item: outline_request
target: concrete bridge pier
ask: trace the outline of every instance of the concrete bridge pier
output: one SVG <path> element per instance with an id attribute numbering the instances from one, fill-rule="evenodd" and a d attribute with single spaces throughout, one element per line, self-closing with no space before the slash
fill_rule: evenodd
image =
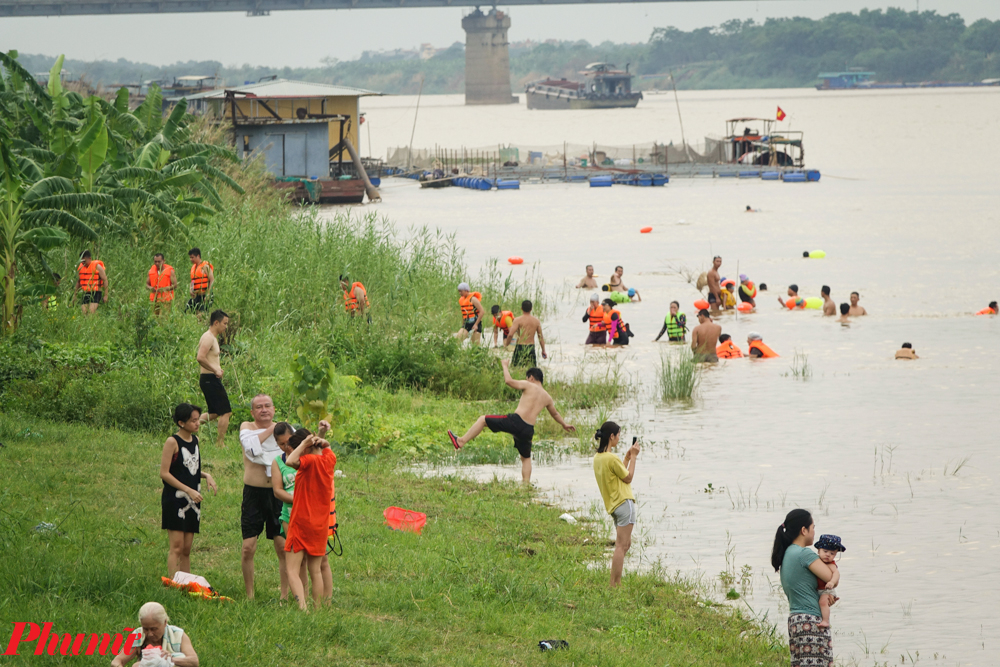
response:
<path id="1" fill-rule="evenodd" d="M 462 26 L 466 33 L 465 68 L 465 105 L 488 105 L 517 103 L 518 98 L 512 95 L 510 80 L 509 54 L 507 33 L 511 23 L 509 16 L 494 8 L 486 14 L 477 9 L 462 19 Z"/>

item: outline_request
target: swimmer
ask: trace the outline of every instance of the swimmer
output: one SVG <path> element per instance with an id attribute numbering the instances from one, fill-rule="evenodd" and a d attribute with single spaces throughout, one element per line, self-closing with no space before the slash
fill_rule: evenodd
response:
<path id="1" fill-rule="evenodd" d="M 790 284 L 787 290 L 787 296 L 795 300 L 796 307 L 798 306 L 800 299 L 798 295 L 798 288 L 797 284 Z M 787 307 L 786 301 L 779 297 L 778 296 L 778 301 L 783 307 Z"/>
<path id="2" fill-rule="evenodd" d="M 996 315 L 998 312 L 998 306 L 997 301 L 991 301 L 987 307 L 977 312 L 976 315 Z"/>
<path id="3" fill-rule="evenodd" d="M 919 358 L 918 356 L 912 348 L 912 344 L 908 342 L 904 342 L 899 350 L 895 354 L 895 359 L 914 360 Z"/>
<path id="4" fill-rule="evenodd" d="M 748 335 L 747 340 L 749 347 L 747 356 L 754 358 L 770 358 L 780 356 L 772 350 L 768 346 L 763 343 L 760 333 L 750 332 Z"/>
<path id="5" fill-rule="evenodd" d="M 759 212 L 759 210 L 753 208 L 749 205 L 747 205 L 745 211 L 746 212 L 750 212 L 752 213 Z"/>
<path id="6" fill-rule="evenodd" d="M 762 291 L 767 291 L 768 289 L 766 283 L 761 283 L 759 286 L 759 290 Z"/>
<path id="7" fill-rule="evenodd" d="M 534 367 L 537 363 L 536 359 L 534 338 L 537 333 L 543 359 L 547 359 L 545 344 L 540 321 L 535 316 L 531 315 L 533 305 L 530 300 L 523 300 L 522 305 L 522 314 L 512 321 L 508 334 L 503 341 L 506 348 L 514 338 L 515 334 L 519 334 L 511 362 L 515 366 L 525 366 Z"/>
<path id="8" fill-rule="evenodd" d="M 721 293 L 723 309 L 728 310 L 736 309 L 737 302 L 735 292 L 735 282 L 731 280 L 726 280 L 724 283 L 724 288 Z"/>
<path id="9" fill-rule="evenodd" d="M 594 269 L 593 265 L 588 265 L 585 267 L 586 275 L 574 286 L 578 289 L 588 288 L 593 289 L 597 288 L 597 282 L 594 276 Z"/>
<path id="10" fill-rule="evenodd" d="M 839 322 L 843 324 L 848 324 L 850 321 L 849 310 L 850 312 L 850 305 L 847 303 L 841 303 L 839 307 L 841 315 L 837 320 Z"/>
<path id="11" fill-rule="evenodd" d="M 722 334 L 719 338 L 719 344 L 716 349 L 716 353 L 719 358 L 741 358 L 744 356 L 741 350 L 733 343 L 729 334 Z"/>
<path id="12" fill-rule="evenodd" d="M 692 331 L 692 340 L 691 347 L 696 362 L 704 362 L 713 363 L 719 360 L 716 350 L 721 332 L 721 326 L 712 321 L 709 311 L 702 309 L 697 314 L 699 323 Z"/>
<path id="13" fill-rule="evenodd" d="M 590 298 L 590 303 L 587 311 L 583 316 L 582 321 L 589 324 L 589 333 L 585 345 L 606 345 L 606 326 L 604 322 L 605 311 L 600 302 L 599 296 L 595 293 Z"/>
<path id="14" fill-rule="evenodd" d="M 623 267 L 619 265 L 620 266 L 616 266 L 614 274 L 609 279 L 610 291 L 628 293 L 630 290 L 625 285 L 622 280 L 623 272 Z M 638 295 L 637 290 L 634 295 Z M 641 296 L 639 296 L 639 301 L 641 301 Z"/>
<path id="15" fill-rule="evenodd" d="M 832 316 L 836 315 L 836 305 L 830 296 L 831 290 L 829 286 L 825 285 L 821 287 L 821 295 L 824 302 L 822 310 L 823 312 L 823 316 Z"/>
<path id="16" fill-rule="evenodd" d="M 713 313 L 717 313 L 722 302 L 721 291 L 721 277 L 719 273 L 719 269 L 722 263 L 722 258 L 716 255 L 713 259 L 713 266 L 706 276 L 709 293 L 707 300 Z"/>
<path id="17" fill-rule="evenodd" d="M 665 317 L 664 324 L 654 341 L 658 342 L 664 333 L 668 333 L 668 340 L 671 342 L 682 342 L 685 340 L 686 324 L 686 314 L 679 312 L 679 303 L 676 301 L 672 301 L 669 308 L 669 314 Z"/>
<path id="18" fill-rule="evenodd" d="M 850 301 L 851 305 L 849 314 L 852 316 L 863 316 L 867 315 L 866 309 L 859 305 L 859 292 L 852 292 L 850 296 Z"/>
<path id="19" fill-rule="evenodd" d="M 757 293 L 757 289 L 753 282 L 749 280 L 748 276 L 745 274 L 740 274 L 739 278 L 740 282 L 739 295 L 740 301 L 747 303 L 754 307 L 756 306 L 755 299 Z"/>

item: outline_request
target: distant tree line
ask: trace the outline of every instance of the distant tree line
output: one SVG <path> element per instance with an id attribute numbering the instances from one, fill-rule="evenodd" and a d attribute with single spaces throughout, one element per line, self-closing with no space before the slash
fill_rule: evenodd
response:
<path id="1" fill-rule="evenodd" d="M 877 81 L 977 80 L 1000 77 L 1000 21 L 979 20 L 967 26 L 959 15 L 889 9 L 833 14 L 819 20 L 802 18 L 770 19 L 763 22 L 733 20 L 716 27 L 684 31 L 673 27 L 655 28 L 646 44 L 558 42 L 511 49 L 511 77 L 516 92 L 529 81 L 549 76 L 575 78 L 587 63 L 598 61 L 612 62 L 639 74 L 638 88 L 666 87 L 668 72 L 673 74 L 680 89 L 794 87 L 813 85 L 818 73 L 856 67 L 875 71 Z M 89 62 L 66 60 L 67 69 L 94 84 L 121 84 L 193 74 L 221 76 L 232 87 L 270 76 L 361 87 L 389 93 L 416 93 L 423 78 L 425 93 L 461 93 L 464 89 L 464 50 L 458 43 L 428 59 L 362 59 L 350 61 L 327 59 L 314 68 L 233 67 L 214 61 L 189 61 L 163 67 L 124 60 Z M 21 55 L 21 62 L 31 71 L 47 71 L 54 61 L 54 57 Z"/>

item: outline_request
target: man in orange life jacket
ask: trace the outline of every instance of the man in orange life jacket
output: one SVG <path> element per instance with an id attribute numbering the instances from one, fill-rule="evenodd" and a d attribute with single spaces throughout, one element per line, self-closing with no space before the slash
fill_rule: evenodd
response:
<path id="1" fill-rule="evenodd" d="M 161 311 L 161 306 L 165 305 L 167 309 L 171 307 L 177 282 L 176 273 L 173 267 L 166 264 L 162 253 L 155 253 L 154 261 L 148 273 L 146 287 L 149 292 L 150 301 L 154 304 L 154 314 L 159 315 Z"/>
<path id="2" fill-rule="evenodd" d="M 365 315 L 370 305 L 367 297 L 367 293 L 366 289 L 362 283 L 357 281 L 352 284 L 349 277 L 345 275 L 340 275 L 340 284 L 343 294 L 345 308 L 349 314 L 353 316 L 358 314 Z"/>
<path id="3" fill-rule="evenodd" d="M 499 305 L 493 305 L 491 309 L 492 319 L 494 327 L 493 330 L 493 346 L 496 347 L 498 339 L 498 332 L 502 332 L 504 340 L 509 336 L 510 327 L 514 319 L 512 311 L 503 311 Z"/>
<path id="4" fill-rule="evenodd" d="M 747 340 L 749 347 L 748 352 L 748 356 L 752 358 L 772 358 L 780 356 L 772 350 L 767 345 L 763 343 L 761 335 L 754 332 L 749 332 Z"/>
<path id="5" fill-rule="evenodd" d="M 194 247 L 189 252 L 189 258 L 191 262 L 190 281 L 190 298 L 187 305 L 187 309 L 196 311 L 200 319 L 202 313 L 207 312 L 211 299 L 211 291 L 214 285 L 214 267 L 208 262 L 202 260 L 200 248 Z"/>
<path id="6" fill-rule="evenodd" d="M 589 333 L 584 345 L 605 345 L 607 337 L 606 333 L 607 328 L 604 322 L 605 311 L 600 302 L 599 295 L 595 293 L 590 298 L 590 304 L 588 310 L 583 316 L 582 321 L 589 324 Z"/>
<path id="7" fill-rule="evenodd" d="M 996 315 L 998 312 L 998 306 L 997 301 L 991 301 L 987 307 L 977 312 L 976 315 Z"/>
<path id="8" fill-rule="evenodd" d="M 463 324 L 462 328 L 454 335 L 462 341 L 471 334 L 471 344 L 479 344 L 481 337 L 485 312 L 480 300 L 482 295 L 477 292 L 472 292 L 468 283 L 463 282 L 458 285 L 459 303 Z"/>
<path id="9" fill-rule="evenodd" d="M 81 302 L 82 313 L 85 315 L 95 313 L 100 303 L 106 303 L 108 299 L 109 285 L 103 261 L 92 259 L 91 251 L 85 250 L 81 256 L 81 261 L 77 268 L 78 275 L 72 301 L 75 301 L 77 292 L 82 291 L 83 295 Z"/>
<path id="10" fill-rule="evenodd" d="M 741 350 L 733 343 L 729 334 L 722 334 L 719 338 L 719 344 L 716 348 L 716 354 L 720 359 L 733 358 L 741 358 L 744 356 Z"/>

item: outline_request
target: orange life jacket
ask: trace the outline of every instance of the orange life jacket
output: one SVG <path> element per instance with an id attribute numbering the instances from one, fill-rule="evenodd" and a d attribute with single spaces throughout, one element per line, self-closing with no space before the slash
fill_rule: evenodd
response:
<path id="1" fill-rule="evenodd" d="M 612 325 L 612 315 L 618 315 L 618 321 L 613 338 L 617 340 L 623 332 L 624 323 L 620 311 L 616 310 L 613 310 L 604 314 L 602 319 L 606 330 L 610 330 Z"/>
<path id="2" fill-rule="evenodd" d="M 168 302 L 174 300 L 174 292 L 171 279 L 174 274 L 174 270 L 172 266 L 164 264 L 163 271 L 158 273 L 155 263 L 150 269 L 148 273 L 149 283 L 152 287 L 167 291 L 150 292 L 149 299 L 152 302 Z"/>
<path id="3" fill-rule="evenodd" d="M 997 311 L 989 307 L 987 307 L 977 312 L 976 315 L 993 315 L 997 314 Z"/>
<path id="4" fill-rule="evenodd" d="M 472 302 L 473 297 L 479 300 L 483 299 L 481 293 L 477 292 L 470 292 L 466 297 L 459 297 L 459 303 L 463 320 L 472 320 L 476 318 L 476 309 Z"/>
<path id="5" fill-rule="evenodd" d="M 511 311 L 500 311 L 499 316 L 499 320 L 495 315 L 492 319 L 494 327 L 501 329 L 506 334 L 514 317 L 513 312 Z M 503 324 L 504 320 L 508 320 L 507 325 Z"/>
<path id="6" fill-rule="evenodd" d="M 369 302 L 367 298 L 367 291 L 363 284 L 359 282 L 354 282 L 348 291 L 343 291 L 344 304 L 347 312 L 352 313 L 358 309 L 357 299 L 355 295 L 355 289 L 360 287 L 364 295 L 364 303 L 366 310 L 369 306 Z"/>
<path id="7" fill-rule="evenodd" d="M 748 356 L 754 356 L 749 354 L 750 350 L 756 349 L 761 352 L 764 358 L 769 358 L 778 357 L 779 355 L 772 350 L 766 345 L 761 342 L 763 341 L 755 340 L 749 344 Z"/>
<path id="8" fill-rule="evenodd" d="M 205 260 L 200 263 L 191 265 L 190 278 L 194 291 L 203 293 L 208 290 L 209 282 L 208 271 L 204 269 L 207 265 L 214 273 L 214 266 Z"/>
<path id="9" fill-rule="evenodd" d="M 104 269 L 104 263 L 99 260 L 92 260 L 89 267 L 85 267 L 82 261 L 77 267 L 78 275 L 78 284 L 80 289 L 85 292 L 96 292 L 102 290 L 103 282 L 97 270 L 98 266 Z"/>
<path id="10" fill-rule="evenodd" d="M 741 358 L 744 356 L 740 349 L 736 346 L 735 346 L 731 340 L 728 340 L 717 346 L 716 353 L 719 358 Z"/>
<path id="11" fill-rule="evenodd" d="M 607 330 L 604 318 L 604 312 L 602 307 L 599 305 L 594 308 L 588 309 L 589 323 L 589 328 L 591 332 L 603 332 Z"/>
<path id="12" fill-rule="evenodd" d="M 755 298 L 757 295 L 757 290 L 754 283 L 752 281 L 748 281 L 740 285 L 740 290 L 750 298 Z"/>

